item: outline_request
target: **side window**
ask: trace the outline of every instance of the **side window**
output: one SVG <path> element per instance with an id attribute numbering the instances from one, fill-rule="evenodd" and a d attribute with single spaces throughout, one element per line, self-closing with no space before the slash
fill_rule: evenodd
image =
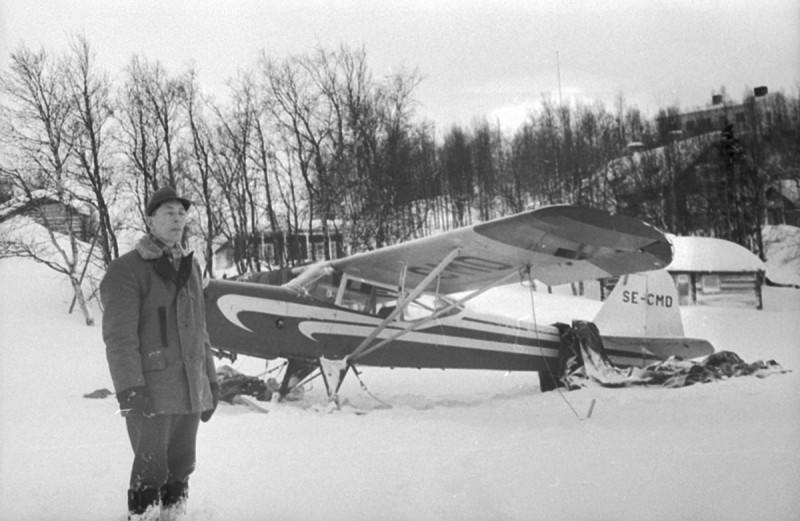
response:
<path id="1" fill-rule="evenodd" d="M 313 253 L 315 260 L 319 261 L 325 259 L 325 246 L 324 242 L 312 242 Z"/>
<path id="2" fill-rule="evenodd" d="M 721 290 L 721 286 L 720 279 L 719 275 L 702 275 L 702 293 L 719 293 Z"/>
<path id="3" fill-rule="evenodd" d="M 337 304 L 344 307 L 384 318 L 390 314 L 394 309 L 396 305 L 398 296 L 396 291 L 384 287 L 371 284 L 355 279 L 345 278 L 345 286 L 341 295 L 341 299 Z"/>
<path id="4" fill-rule="evenodd" d="M 396 290 L 364 282 L 344 276 L 344 288 L 340 289 L 341 300 L 337 301 L 337 305 L 353 310 L 374 315 L 380 318 L 387 318 L 397 307 L 399 296 Z M 432 295 L 422 295 L 407 305 L 398 318 L 399 320 L 414 321 L 427 318 L 436 312 L 449 306 L 451 301 L 444 297 L 439 297 Z M 317 288 L 325 287 L 331 289 L 327 291 L 335 293 L 339 286 L 340 277 L 335 277 L 332 281 L 326 284 L 319 283 L 312 294 L 317 298 Z M 455 306 L 444 315 L 446 316 L 458 313 L 464 308 L 460 306 Z"/>
<path id="5" fill-rule="evenodd" d="M 676 278 L 676 283 L 679 299 L 679 305 L 686 305 L 690 303 L 691 295 L 691 283 L 690 278 L 688 274 L 678 274 Z"/>
<path id="6" fill-rule="evenodd" d="M 435 311 L 430 302 L 425 302 L 429 299 L 416 299 L 407 306 L 403 312 L 403 319 L 407 321 L 414 321 L 424 319 L 432 315 Z"/>
<path id="7" fill-rule="evenodd" d="M 375 310 L 373 295 L 373 285 L 354 279 L 348 279 L 342 297 L 340 305 L 353 310 L 374 314 Z"/>
<path id="8" fill-rule="evenodd" d="M 397 304 L 398 296 L 397 292 L 381 287 L 375 287 L 375 313 L 379 318 L 384 318 L 390 315 L 395 309 Z"/>
<path id="9" fill-rule="evenodd" d="M 263 242 L 260 245 L 260 250 L 261 258 L 266 261 L 271 263 L 275 261 L 275 248 L 273 243 Z"/>

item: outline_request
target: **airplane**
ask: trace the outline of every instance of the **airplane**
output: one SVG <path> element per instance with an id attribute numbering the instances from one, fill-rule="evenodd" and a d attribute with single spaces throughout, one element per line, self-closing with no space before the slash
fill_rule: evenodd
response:
<path id="1" fill-rule="evenodd" d="M 622 277 L 596 319 L 609 331 L 607 354 L 618 363 L 631 364 L 658 362 L 674 355 L 692 359 L 715 351 L 705 340 L 683 338 L 675 286 L 661 278 L 648 290 L 649 281 L 672 261 L 672 245 L 664 234 L 642 221 L 585 207 L 556 204 L 339 259 L 320 262 L 304 268 L 297 277 L 280 286 L 211 279 L 204 291 L 207 327 L 212 346 L 221 353 L 240 354 L 271 360 L 282 357 L 288 361 L 279 393 L 281 397 L 314 371 L 320 370 L 330 400 L 338 404 L 338 391 L 347 372 L 358 365 L 409 368 L 474 369 L 538 372 L 542 391 L 555 388 L 563 375 L 563 325 L 542 325 L 533 321 L 481 313 L 467 307 L 466 302 L 489 290 L 521 278 L 532 285 L 537 280 L 549 286 L 610 277 Z M 639 328 L 615 326 L 620 320 L 624 323 L 637 322 Z M 644 277 L 627 276 L 639 272 L 650 272 Z"/>

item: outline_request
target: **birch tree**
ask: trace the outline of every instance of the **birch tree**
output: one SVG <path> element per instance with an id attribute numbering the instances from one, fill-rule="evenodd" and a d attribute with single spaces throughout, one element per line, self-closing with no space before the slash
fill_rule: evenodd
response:
<path id="1" fill-rule="evenodd" d="M 159 61 L 152 63 L 138 56 L 133 56 L 125 70 L 125 78 L 118 97 L 121 130 L 121 144 L 134 180 L 130 191 L 139 195 L 142 204 L 150 194 L 166 184 L 180 190 L 182 164 L 178 164 L 181 155 L 178 151 L 183 118 L 181 111 L 186 93 L 181 78 L 170 77 Z"/>
<path id="2" fill-rule="evenodd" d="M 107 74 L 99 69 L 96 63 L 96 56 L 85 37 L 77 36 L 70 43 L 71 56 L 66 77 L 67 93 L 74 108 L 71 149 L 76 160 L 75 179 L 86 188 L 91 195 L 83 198 L 84 202 L 94 208 L 97 216 L 97 234 L 103 263 L 105 266 L 120 255 L 115 230 L 109 208 L 109 196 L 114 187 L 113 166 L 111 162 L 113 133 L 113 102 L 110 96 L 111 85 Z"/>
<path id="3" fill-rule="evenodd" d="M 24 205 L 31 209 L 36 220 L 43 225 L 47 238 L 44 242 L 38 240 L 39 234 L 28 231 L 12 230 L 2 240 L 3 255 L 30 257 L 67 277 L 87 325 L 94 325 L 94 317 L 87 303 L 81 284 L 82 267 L 88 261 L 86 245 L 80 242 L 72 218 L 79 203 L 71 177 L 74 173 L 73 145 L 78 140 L 76 134 L 81 131 L 75 120 L 77 108 L 66 79 L 70 73 L 70 65 L 66 57 L 55 57 L 44 50 L 33 51 L 23 45 L 11 53 L 9 71 L 0 77 L 0 91 L 6 101 L 2 106 L 2 128 L 0 135 L 6 152 L 0 164 L 0 171 L 14 186 Z M 39 203 L 50 198 L 67 214 L 65 233 L 57 232 L 45 205 Z"/>

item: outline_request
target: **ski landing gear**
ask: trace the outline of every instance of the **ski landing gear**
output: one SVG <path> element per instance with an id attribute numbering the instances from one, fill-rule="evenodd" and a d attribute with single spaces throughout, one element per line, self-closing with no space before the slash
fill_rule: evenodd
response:
<path id="1" fill-rule="evenodd" d="M 319 361 L 321 371 L 327 390 L 329 401 L 333 403 L 339 408 L 339 404 L 338 392 L 349 367 L 349 365 L 346 360 L 332 360 L 321 358 Z"/>
<path id="2" fill-rule="evenodd" d="M 287 399 L 292 391 L 303 383 L 306 378 L 315 370 L 320 366 L 316 361 L 292 358 L 287 361 L 283 380 L 278 391 L 280 401 Z"/>
<path id="3" fill-rule="evenodd" d="M 339 406 L 338 391 L 349 368 L 347 360 L 334 360 L 321 358 L 313 361 L 298 359 L 289 359 L 279 393 L 281 400 L 286 399 L 294 388 L 302 384 L 315 370 L 319 370 L 323 378 L 330 402 Z"/>

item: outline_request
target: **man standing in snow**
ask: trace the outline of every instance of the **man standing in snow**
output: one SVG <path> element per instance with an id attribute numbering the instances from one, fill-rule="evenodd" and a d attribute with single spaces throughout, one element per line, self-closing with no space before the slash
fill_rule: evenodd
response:
<path id="1" fill-rule="evenodd" d="M 129 519 L 157 518 L 161 508 L 174 514 L 184 512 L 188 491 L 188 479 L 195 467 L 196 437 L 200 420 L 207 422 L 216 408 L 219 391 L 205 320 L 201 269 L 191 253 L 186 254 L 181 247 L 190 201 L 180 196 L 172 188 L 166 187 L 154 192 L 146 207 L 146 221 L 149 233 L 141 238 L 134 249 L 111 262 L 99 289 L 104 308 L 103 333 L 109 367 L 134 454 L 128 497 Z"/>

